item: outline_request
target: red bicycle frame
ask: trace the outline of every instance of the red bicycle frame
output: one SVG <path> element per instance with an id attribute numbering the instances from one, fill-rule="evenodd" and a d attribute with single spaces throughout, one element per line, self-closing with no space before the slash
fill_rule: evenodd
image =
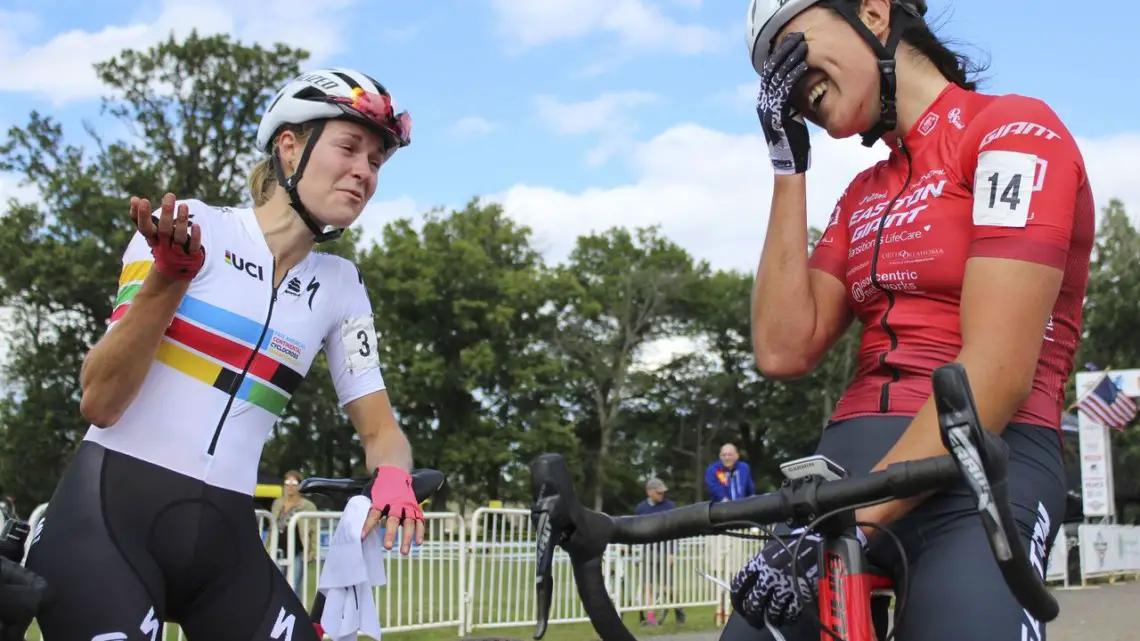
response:
<path id="1" fill-rule="evenodd" d="M 819 616 L 822 624 L 821 641 L 879 641 L 885 636 L 888 624 L 888 608 L 893 587 L 893 579 L 869 563 L 858 540 L 848 534 L 835 538 L 826 538 L 823 543 L 818 594 Z"/>

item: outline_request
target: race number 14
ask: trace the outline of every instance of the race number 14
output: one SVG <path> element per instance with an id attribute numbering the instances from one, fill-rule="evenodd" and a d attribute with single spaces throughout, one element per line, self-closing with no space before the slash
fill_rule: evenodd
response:
<path id="1" fill-rule="evenodd" d="M 1029 219 L 1033 191 L 1039 190 L 1044 179 L 1045 161 L 1039 161 L 1035 155 L 1027 153 L 995 150 L 983 152 L 979 155 L 974 184 L 975 188 L 973 212 L 973 221 L 976 226 L 1025 227 Z"/>

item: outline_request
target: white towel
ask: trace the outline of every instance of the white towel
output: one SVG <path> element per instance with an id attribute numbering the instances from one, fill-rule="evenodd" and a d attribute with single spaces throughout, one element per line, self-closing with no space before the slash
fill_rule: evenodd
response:
<path id="1" fill-rule="evenodd" d="M 317 590 L 324 594 L 326 601 L 320 624 L 334 641 L 356 640 L 358 631 L 377 640 L 381 639 L 381 628 L 373 597 L 372 587 L 386 585 L 381 528 L 377 526 L 362 542 L 361 535 L 372 501 L 366 496 L 355 496 L 348 502 L 330 542 Z"/>

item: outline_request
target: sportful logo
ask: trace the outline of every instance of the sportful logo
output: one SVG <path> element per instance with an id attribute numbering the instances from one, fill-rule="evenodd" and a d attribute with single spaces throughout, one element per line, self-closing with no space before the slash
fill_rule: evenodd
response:
<path id="1" fill-rule="evenodd" d="M 264 281 L 264 273 L 262 267 L 239 257 L 233 252 L 226 250 L 225 255 L 225 263 L 232 266 L 237 269 L 260 281 Z"/>
<path id="2" fill-rule="evenodd" d="M 301 293 L 301 281 L 297 277 L 293 277 L 287 284 L 285 292 L 296 297 L 299 297 Z"/>

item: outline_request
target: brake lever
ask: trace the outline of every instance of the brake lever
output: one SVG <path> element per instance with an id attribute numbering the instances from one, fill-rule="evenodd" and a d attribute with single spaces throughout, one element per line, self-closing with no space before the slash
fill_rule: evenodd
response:
<path id="1" fill-rule="evenodd" d="M 952 454 L 972 493 L 978 500 L 977 510 L 986 523 L 986 531 L 998 534 L 991 538 L 998 561 L 1007 561 L 1011 556 L 1009 534 L 1003 523 L 990 478 L 1005 479 L 1008 448 L 1001 439 L 988 433 L 981 425 L 972 393 L 965 370 L 960 364 L 952 363 L 933 371 L 932 383 L 944 446 Z"/>
<path id="2" fill-rule="evenodd" d="M 533 639 L 542 639 L 548 626 L 549 614 L 552 601 L 553 591 L 552 563 L 556 547 L 561 541 L 565 531 L 554 515 L 560 498 L 557 494 L 538 499 L 532 507 L 532 518 L 535 522 L 536 536 L 536 625 Z"/>
<path id="3" fill-rule="evenodd" d="M 982 427 L 965 369 L 959 363 L 950 363 L 933 371 L 932 382 L 943 440 L 971 492 L 978 501 L 977 508 L 992 551 L 1005 581 L 1016 599 L 1030 616 L 1044 623 L 1055 619 L 1059 612 L 1059 605 L 1044 583 L 1044 568 L 1030 559 L 1026 549 L 1018 537 L 1018 525 L 1013 516 L 1009 498 L 1008 473 L 1009 448 L 1004 439 Z"/>

